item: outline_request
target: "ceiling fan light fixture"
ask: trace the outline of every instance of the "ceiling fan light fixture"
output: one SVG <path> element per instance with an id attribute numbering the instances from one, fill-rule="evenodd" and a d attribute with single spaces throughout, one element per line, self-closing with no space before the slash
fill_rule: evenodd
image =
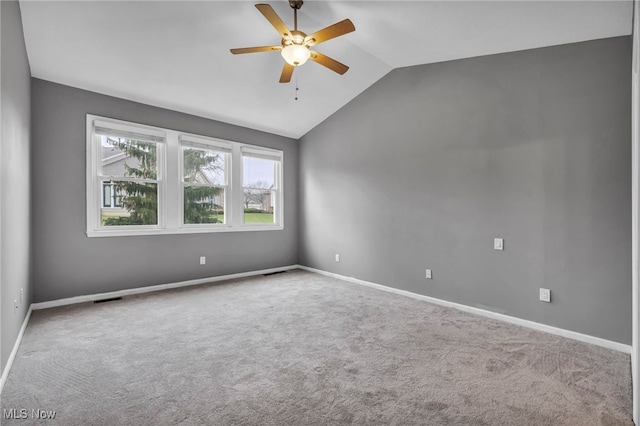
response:
<path id="1" fill-rule="evenodd" d="M 280 46 L 262 46 L 231 49 L 231 54 L 266 52 L 279 50 L 285 62 L 280 77 L 279 83 L 289 83 L 295 67 L 305 64 L 309 59 L 341 75 L 350 68 L 343 64 L 310 48 L 324 42 L 346 34 L 355 31 L 355 26 L 348 18 L 317 31 L 310 35 L 298 30 L 297 12 L 303 4 L 303 0 L 290 0 L 289 4 L 294 10 L 294 29 L 290 30 L 270 5 L 265 3 L 254 5 L 278 32 L 282 36 Z"/>
<path id="2" fill-rule="evenodd" d="M 282 57 L 284 58 L 286 62 L 293 66 L 298 66 L 302 65 L 309 59 L 310 55 L 310 51 L 306 46 L 298 44 L 292 44 L 284 47 L 281 52 Z"/>

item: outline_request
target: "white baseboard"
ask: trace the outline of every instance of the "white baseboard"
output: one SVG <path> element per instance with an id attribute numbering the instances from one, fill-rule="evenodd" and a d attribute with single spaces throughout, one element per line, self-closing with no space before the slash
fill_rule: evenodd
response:
<path id="1" fill-rule="evenodd" d="M 33 303 L 30 307 L 35 310 L 57 307 L 74 304 L 121 297 L 178 288 L 203 284 L 258 275 L 266 274 L 294 269 L 298 269 L 298 265 L 292 265 L 281 267 L 226 275 L 214 277 L 204 278 L 172 283 L 136 288 L 96 294 L 79 296 L 45 302 Z"/>
<path id="2" fill-rule="evenodd" d="M 1 394 L 7 379 L 19 347 L 32 312 L 32 307 L 30 306 L 24 319 L 20 330 L 6 364 L 1 376 L 0 381 L 0 394 Z"/>
<path id="3" fill-rule="evenodd" d="M 631 354 L 631 346 L 624 344 L 588 335 L 531 321 L 494 312 L 475 307 L 426 296 L 358 279 L 337 274 L 301 265 L 298 265 L 298 268 L 323 275 L 358 284 L 432 303 L 438 305 L 452 308 L 517 325 L 537 330 L 591 344 L 622 352 L 626 354 Z"/>

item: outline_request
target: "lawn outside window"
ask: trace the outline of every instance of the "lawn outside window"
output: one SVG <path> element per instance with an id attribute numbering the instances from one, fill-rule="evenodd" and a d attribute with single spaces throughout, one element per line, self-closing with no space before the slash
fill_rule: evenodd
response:
<path id="1" fill-rule="evenodd" d="M 87 114 L 87 233 L 88 237 L 264 230 L 283 230 L 282 168 L 283 152 L 277 150 L 101 117 Z"/>

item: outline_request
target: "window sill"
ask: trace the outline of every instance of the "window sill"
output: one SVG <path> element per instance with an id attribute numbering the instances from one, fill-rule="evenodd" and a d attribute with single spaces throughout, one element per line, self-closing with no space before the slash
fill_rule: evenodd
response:
<path id="1" fill-rule="evenodd" d="M 238 227 L 224 226 L 212 228 L 187 227 L 174 229 L 163 229 L 159 228 L 149 229 L 136 229 L 126 230 L 122 229 L 112 230 L 94 230 L 86 232 L 87 237 L 91 238 L 98 237 L 113 237 L 134 236 L 157 235 L 201 234 L 208 233 L 235 232 L 271 231 L 284 230 L 284 225 L 250 225 Z"/>

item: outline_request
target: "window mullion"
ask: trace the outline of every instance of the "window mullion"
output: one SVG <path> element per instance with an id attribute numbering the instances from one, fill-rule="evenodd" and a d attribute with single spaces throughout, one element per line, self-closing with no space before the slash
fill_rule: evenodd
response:
<path id="1" fill-rule="evenodd" d="M 228 183 L 230 190 L 231 202 L 229 206 L 231 219 L 230 224 L 234 227 L 241 227 L 244 223 L 244 202 L 242 178 L 242 157 L 241 146 L 237 144 L 233 145 L 231 159 L 231 173 L 230 180 Z"/>
<path id="2" fill-rule="evenodd" d="M 179 227 L 182 220 L 183 202 L 181 178 L 180 171 L 181 167 L 179 159 L 181 155 L 177 132 L 167 132 L 165 152 L 166 175 L 164 178 L 164 185 L 165 191 L 163 199 L 164 221 L 165 226 L 169 229 L 174 229 Z M 169 202 L 169 200 L 178 200 L 178 202 Z"/>

